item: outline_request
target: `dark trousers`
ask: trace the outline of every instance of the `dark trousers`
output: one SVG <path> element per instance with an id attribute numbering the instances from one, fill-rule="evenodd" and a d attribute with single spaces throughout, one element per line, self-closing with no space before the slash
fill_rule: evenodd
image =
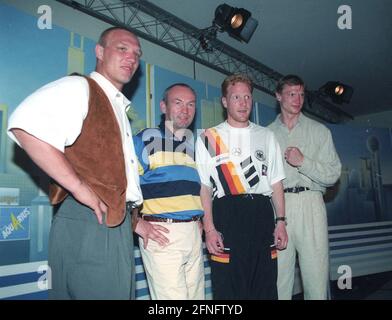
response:
<path id="1" fill-rule="evenodd" d="M 213 217 L 215 228 L 223 234 L 225 248 L 230 248 L 230 262 L 226 263 L 210 261 L 213 299 L 277 299 L 277 262 L 273 236 L 274 228 L 274 215 L 272 205 L 269 198 L 261 195 L 250 195 L 228 196 L 213 200 Z"/>
<path id="2" fill-rule="evenodd" d="M 53 220 L 49 240 L 49 254 L 48 263 L 51 269 L 51 288 L 49 294 L 49 299 L 129 299 L 134 298 L 135 294 L 133 239 L 129 212 L 122 224 L 116 227 L 107 227 L 105 223 L 100 225 L 93 211 L 89 208 L 68 197 L 61 205 Z"/>

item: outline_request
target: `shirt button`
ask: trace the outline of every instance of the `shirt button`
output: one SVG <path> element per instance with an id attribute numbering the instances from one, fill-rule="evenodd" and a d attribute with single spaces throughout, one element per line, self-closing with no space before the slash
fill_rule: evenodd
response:
<path id="1" fill-rule="evenodd" d="M 120 93 L 117 93 L 116 96 L 118 98 L 121 96 Z"/>
<path id="2" fill-rule="evenodd" d="M 132 165 L 134 162 L 133 158 L 131 161 Z"/>

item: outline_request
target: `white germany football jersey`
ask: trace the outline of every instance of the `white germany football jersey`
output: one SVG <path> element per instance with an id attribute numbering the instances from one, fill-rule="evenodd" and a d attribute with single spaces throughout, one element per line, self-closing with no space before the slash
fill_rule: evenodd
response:
<path id="1" fill-rule="evenodd" d="M 269 197 L 272 193 L 272 185 L 285 178 L 280 147 L 271 130 L 249 122 L 249 126 L 245 128 L 236 128 L 232 127 L 225 121 L 217 126 L 207 129 L 198 137 L 196 145 L 196 162 L 201 181 L 205 185 L 213 189 L 213 198 L 217 197 L 220 198 L 225 195 L 235 195 L 249 193 L 262 194 Z"/>

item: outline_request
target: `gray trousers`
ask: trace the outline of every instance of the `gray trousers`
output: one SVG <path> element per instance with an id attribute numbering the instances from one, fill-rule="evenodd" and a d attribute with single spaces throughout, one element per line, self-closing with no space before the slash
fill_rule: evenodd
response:
<path id="1" fill-rule="evenodd" d="M 100 225 L 93 211 L 89 208 L 77 202 L 72 197 L 67 197 L 60 207 L 53 220 L 49 238 L 49 253 L 48 262 L 51 273 L 51 288 L 49 292 L 49 299 L 135 299 L 135 278 L 133 236 L 130 215 L 127 211 L 126 217 L 122 224 L 116 227 L 107 227 L 105 221 Z"/>

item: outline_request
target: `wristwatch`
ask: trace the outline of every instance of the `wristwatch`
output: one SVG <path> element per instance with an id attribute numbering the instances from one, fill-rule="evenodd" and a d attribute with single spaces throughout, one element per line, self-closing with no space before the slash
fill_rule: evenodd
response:
<path id="1" fill-rule="evenodd" d="M 287 227 L 287 221 L 286 217 L 276 217 L 275 220 L 275 224 L 279 221 L 283 221 Z"/>

